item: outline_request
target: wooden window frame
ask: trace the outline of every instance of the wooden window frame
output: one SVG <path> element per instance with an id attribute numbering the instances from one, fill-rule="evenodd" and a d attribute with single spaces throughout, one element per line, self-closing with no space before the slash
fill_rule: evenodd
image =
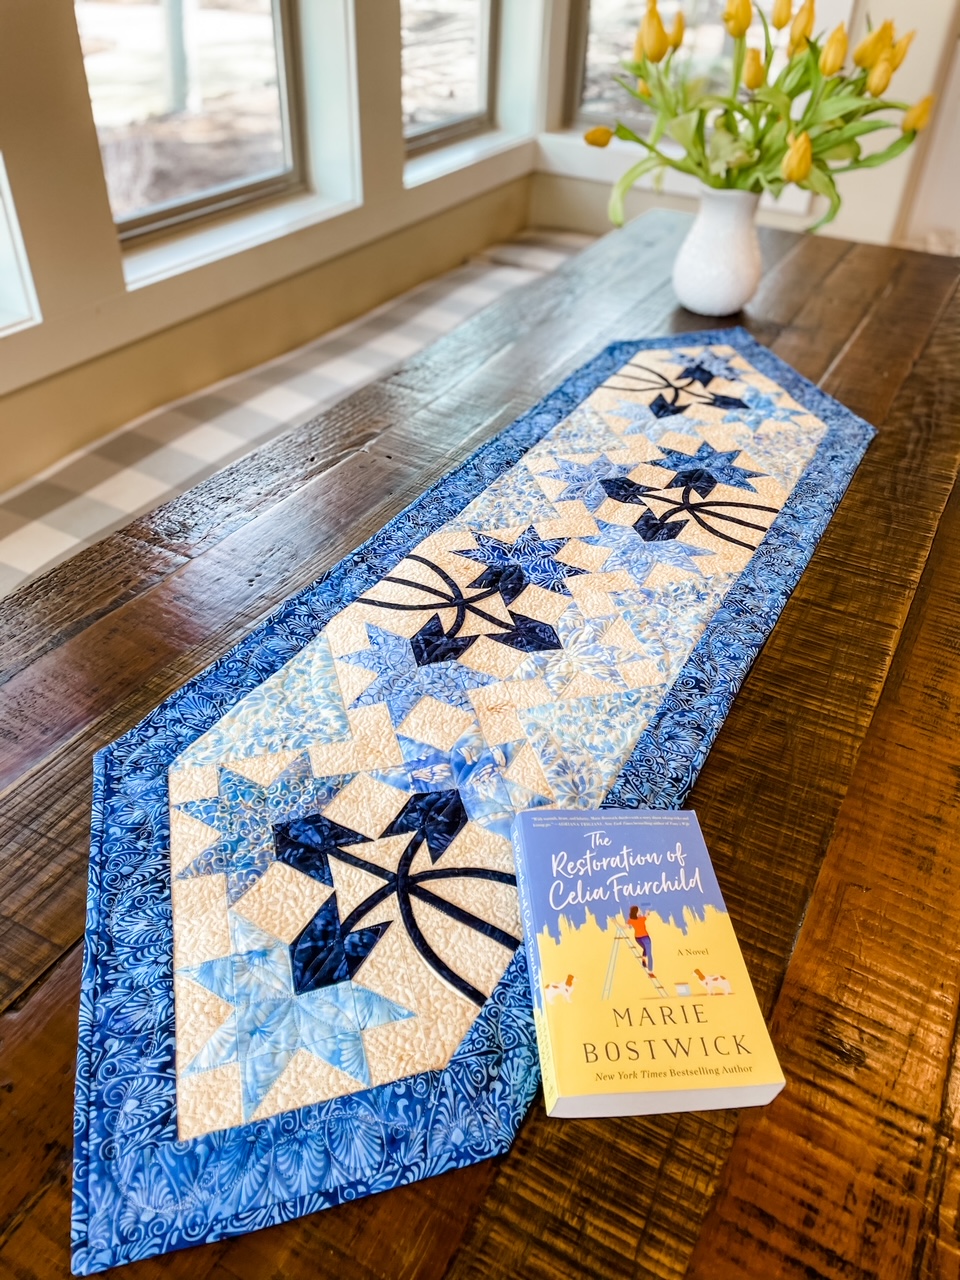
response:
<path id="1" fill-rule="evenodd" d="M 294 0 L 272 0 L 274 30 L 280 37 L 275 41 L 280 102 L 285 152 L 290 158 L 290 167 L 282 173 L 251 181 L 241 180 L 223 185 L 193 198 L 171 200 L 132 217 L 115 219 L 119 239 L 125 244 L 249 206 L 299 193 L 308 189 L 303 118 L 303 90 L 297 4 Z"/>

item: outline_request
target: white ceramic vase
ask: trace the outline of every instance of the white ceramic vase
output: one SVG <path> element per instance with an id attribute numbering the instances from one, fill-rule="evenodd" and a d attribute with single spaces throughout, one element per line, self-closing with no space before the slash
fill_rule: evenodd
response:
<path id="1" fill-rule="evenodd" d="M 694 225 L 678 251 L 673 270 L 673 285 L 678 300 L 687 309 L 706 316 L 725 316 L 738 312 L 754 294 L 760 279 L 762 268 L 759 244 L 754 218 L 760 195 L 735 189 L 719 189 L 702 186 L 699 209 Z"/>

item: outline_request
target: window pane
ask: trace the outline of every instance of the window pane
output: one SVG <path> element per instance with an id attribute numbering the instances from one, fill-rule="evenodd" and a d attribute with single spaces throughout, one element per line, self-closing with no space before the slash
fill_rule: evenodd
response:
<path id="1" fill-rule="evenodd" d="M 0 153 L 0 336 L 39 322 L 41 317 L 32 279 L 14 207 L 3 158 Z"/>
<path id="2" fill-rule="evenodd" d="M 402 103 L 405 136 L 409 136 L 487 114 L 487 4 L 482 0 L 401 0 L 402 40 Z"/>
<path id="3" fill-rule="evenodd" d="M 74 0 L 87 76 L 114 218 L 119 221 L 144 215 L 162 206 L 192 201 L 221 189 L 281 175 L 292 168 L 278 65 L 278 32 L 271 0 Z"/>
<path id="4" fill-rule="evenodd" d="M 582 114 L 611 123 L 616 119 L 641 118 L 650 114 L 613 79 L 616 74 L 628 78 L 621 65 L 622 60 L 631 58 L 635 37 L 644 6 L 635 0 L 590 0 L 588 37 L 581 103 Z M 687 23 L 687 34 L 679 57 L 689 61 L 691 74 L 706 76 L 718 87 L 726 87 L 728 73 L 723 60 L 733 52 L 722 22 L 726 0 L 660 0 L 658 7 L 668 31 L 681 7 Z M 758 18 L 747 39 L 757 48 L 763 49 L 763 30 Z M 781 32 L 772 31 L 775 45 L 784 47 L 789 34 L 788 28 Z M 780 64 L 774 63 L 774 75 Z"/>

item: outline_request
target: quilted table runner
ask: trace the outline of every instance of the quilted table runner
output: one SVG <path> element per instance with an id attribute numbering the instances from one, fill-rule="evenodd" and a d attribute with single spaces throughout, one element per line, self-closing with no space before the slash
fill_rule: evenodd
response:
<path id="1" fill-rule="evenodd" d="M 127 1261 L 255 1229 L 504 1152 L 539 1084 L 509 836 L 513 814 L 528 807 L 678 806 L 692 782 L 752 660 L 765 640 L 870 439 L 873 431 L 737 329 L 612 345 L 213 665 L 97 757 L 77 1083 L 73 1270 L 84 1275 Z"/>

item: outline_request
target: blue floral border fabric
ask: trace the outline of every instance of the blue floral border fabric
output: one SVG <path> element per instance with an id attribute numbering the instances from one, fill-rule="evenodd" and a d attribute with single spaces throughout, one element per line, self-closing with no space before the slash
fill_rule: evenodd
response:
<path id="1" fill-rule="evenodd" d="M 639 353 L 720 346 L 734 351 L 820 424 L 818 442 L 756 550 L 730 586 L 642 732 L 603 803 L 616 806 L 677 807 L 689 790 L 739 687 L 810 557 L 874 431 L 737 328 L 613 344 L 420 497 L 359 549 L 287 602 L 223 658 L 187 684 L 95 759 L 93 820 L 76 1091 L 72 1269 L 79 1274 L 257 1229 L 506 1152 L 540 1083 L 523 947 L 519 948 L 446 1067 L 184 1140 L 178 1134 L 168 770 L 236 705 L 303 651 L 347 604 L 364 597 L 425 538 L 446 526 Z M 669 453 L 669 438 L 663 456 L 694 492 L 702 481 L 701 454 Z M 757 474 L 708 449 L 715 478 L 735 485 Z M 642 536 L 654 543 L 677 538 L 669 520 L 645 513 Z M 595 498 L 632 502 L 624 465 Z M 760 390 L 736 412 L 761 417 L 777 412 L 775 399 Z M 706 357 L 685 371 L 694 391 L 723 366 Z M 545 623 L 522 619 L 527 631 L 511 639 L 517 649 L 543 643 Z M 563 492 L 573 471 L 549 472 Z M 713 396 L 718 415 L 730 406 Z"/>

